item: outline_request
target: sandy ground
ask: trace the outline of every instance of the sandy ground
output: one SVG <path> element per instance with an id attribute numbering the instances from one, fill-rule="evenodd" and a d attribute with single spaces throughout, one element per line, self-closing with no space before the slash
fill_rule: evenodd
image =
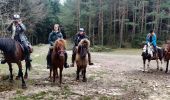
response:
<path id="1" fill-rule="evenodd" d="M 18 79 L 11 83 L 7 80 L 8 70 L 7 65 L 3 65 L 0 69 L 1 74 L 0 89 L 0 100 L 9 100 L 7 99 L 14 100 L 12 99 L 19 100 L 61 100 L 170 100 L 170 86 L 169 73 L 165 75 L 165 72 L 157 71 L 155 61 L 152 61 L 150 67 L 152 72 L 148 73 L 143 73 L 142 70 L 143 66 L 142 61 L 140 54 L 140 50 L 135 50 L 134 52 L 129 50 L 118 50 L 111 52 L 106 53 L 106 52 L 101 53 L 93 52 L 92 55 L 92 59 L 95 65 L 88 66 L 87 71 L 87 82 L 77 81 L 75 80 L 76 76 L 76 67 L 68 68 L 69 69 L 64 69 L 63 74 L 63 83 L 61 87 L 59 87 L 58 82 L 54 84 L 48 80 L 49 70 L 46 69 L 46 64 L 45 57 L 47 53 L 48 46 L 44 45 L 46 46 L 35 47 L 32 56 L 33 60 L 34 60 L 32 64 L 33 68 L 29 73 L 29 79 L 26 80 L 28 89 L 21 89 L 21 83 Z M 14 75 L 16 75 L 18 69 L 15 64 L 14 71 Z M 69 57 L 69 62 L 70 64 L 71 51 L 68 51 Z M 165 69 L 165 65 L 163 65 L 164 71 Z"/>

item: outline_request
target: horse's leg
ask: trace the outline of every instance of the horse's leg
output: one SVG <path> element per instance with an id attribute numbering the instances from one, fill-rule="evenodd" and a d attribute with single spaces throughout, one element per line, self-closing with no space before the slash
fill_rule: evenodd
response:
<path id="1" fill-rule="evenodd" d="M 145 72 L 145 67 L 146 59 L 143 58 L 143 72 Z"/>
<path id="2" fill-rule="evenodd" d="M 51 80 L 52 68 L 50 68 L 50 72 L 49 79 Z"/>
<path id="3" fill-rule="evenodd" d="M 147 70 L 148 72 L 150 69 L 149 67 L 150 63 L 150 59 L 148 59 Z"/>
<path id="4" fill-rule="evenodd" d="M 62 75 L 63 67 L 59 68 L 60 70 L 60 86 L 62 82 Z"/>
<path id="5" fill-rule="evenodd" d="M 159 63 L 158 59 L 156 59 L 157 65 L 157 70 L 159 70 Z"/>
<path id="6" fill-rule="evenodd" d="M 54 65 L 53 67 L 53 81 L 55 84 L 56 75 L 56 71 L 57 71 Z"/>
<path id="7" fill-rule="evenodd" d="M 18 62 L 17 64 L 19 68 L 19 77 L 21 77 L 22 81 L 22 88 L 26 88 L 26 84 L 24 79 L 22 70 L 22 66 L 21 62 Z"/>
<path id="8" fill-rule="evenodd" d="M 163 61 L 164 60 L 160 59 L 161 64 L 160 69 L 160 71 L 163 71 L 163 66 L 162 68 Z"/>
<path id="9" fill-rule="evenodd" d="M 86 66 L 84 66 L 83 71 L 83 82 L 86 82 L 87 81 L 86 74 Z"/>
<path id="10" fill-rule="evenodd" d="M 166 70 L 165 73 L 169 72 L 168 71 L 169 60 L 167 60 Z"/>
<path id="11" fill-rule="evenodd" d="M 56 78 L 58 78 L 58 67 L 56 70 Z"/>
<path id="12" fill-rule="evenodd" d="M 77 66 L 77 76 L 76 80 L 79 80 L 79 78 L 80 66 Z"/>
<path id="13" fill-rule="evenodd" d="M 14 81 L 13 80 L 13 76 L 12 72 L 13 68 L 12 70 L 12 64 L 10 63 L 8 63 L 9 67 L 10 75 L 10 82 Z"/>
<path id="14" fill-rule="evenodd" d="M 18 75 L 16 76 L 16 80 L 19 80 L 20 78 L 19 72 L 18 70 Z"/>

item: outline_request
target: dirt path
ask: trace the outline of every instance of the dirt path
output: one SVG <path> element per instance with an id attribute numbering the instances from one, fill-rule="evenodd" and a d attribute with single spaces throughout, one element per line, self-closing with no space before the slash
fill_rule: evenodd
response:
<path id="1" fill-rule="evenodd" d="M 35 47 L 33 56 L 31 57 L 34 59 L 33 64 L 33 68 L 29 75 L 29 79 L 27 80 L 27 84 L 28 88 L 25 90 L 21 89 L 20 85 L 21 85 L 20 81 L 14 81 L 14 83 L 9 83 L 5 76 L 8 74 L 8 69 L 6 69 L 3 66 L 0 70 L 3 74 L 1 74 L 2 76 L 0 84 L 0 99 L 6 99 L 27 100 L 25 99 L 32 100 L 42 99 L 49 100 L 57 99 L 76 100 L 134 100 L 170 100 L 170 85 L 169 74 L 165 74 L 164 72 L 156 71 L 156 65 L 152 61 L 151 66 L 151 73 L 144 73 L 140 70 L 142 70 L 142 60 L 140 55 L 140 51 L 136 50 L 134 54 L 129 53 L 130 50 L 123 50 L 121 51 L 117 50 L 113 52 L 107 53 L 92 53 L 92 58 L 95 65 L 91 66 L 88 66 L 87 73 L 87 79 L 88 79 L 86 83 L 79 81 L 80 82 L 75 81 L 76 73 L 76 67 L 72 68 L 64 69 L 63 75 L 63 84 L 60 88 L 57 83 L 53 84 L 49 82 L 47 77 L 49 72 L 46 68 L 46 63 L 45 58 L 47 51 L 48 46 L 44 45 L 46 46 Z M 69 62 L 70 64 L 71 51 L 69 51 Z M 15 67 L 15 76 L 17 71 Z M 10 85 L 10 87 L 7 86 Z M 5 69 L 5 73 L 4 70 Z"/>

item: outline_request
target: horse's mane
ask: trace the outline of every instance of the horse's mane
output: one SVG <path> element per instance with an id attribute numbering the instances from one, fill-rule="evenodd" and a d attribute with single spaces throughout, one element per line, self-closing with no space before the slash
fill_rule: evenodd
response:
<path id="1" fill-rule="evenodd" d="M 1 49 L 4 53 L 9 54 L 13 54 L 16 48 L 15 45 L 16 41 L 10 38 L 0 38 L 0 51 Z"/>
<path id="2" fill-rule="evenodd" d="M 89 40 L 85 38 L 86 39 L 82 39 L 79 43 L 78 46 L 83 44 L 87 44 L 86 45 L 89 49 L 90 43 L 90 41 Z"/>
<path id="3" fill-rule="evenodd" d="M 54 44 L 54 48 L 57 49 L 59 47 L 60 47 L 64 46 L 65 49 L 65 43 L 66 44 L 64 39 L 57 39 Z"/>

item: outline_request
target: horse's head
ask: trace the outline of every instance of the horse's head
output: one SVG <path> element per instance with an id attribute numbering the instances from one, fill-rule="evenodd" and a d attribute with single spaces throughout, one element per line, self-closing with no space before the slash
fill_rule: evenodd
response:
<path id="1" fill-rule="evenodd" d="M 56 53 L 59 57 L 64 57 L 65 53 L 65 40 L 63 39 L 60 39 L 56 40 L 54 45 L 54 49 Z"/>
<path id="2" fill-rule="evenodd" d="M 85 58 L 88 52 L 88 49 L 90 45 L 90 43 L 88 39 L 83 39 L 79 42 L 78 47 L 78 53 L 79 53 L 81 58 Z"/>
<path id="3" fill-rule="evenodd" d="M 168 44 L 164 44 L 163 47 L 163 55 L 165 60 L 170 59 L 170 43 L 166 43 Z"/>
<path id="4" fill-rule="evenodd" d="M 151 45 L 149 44 L 151 43 L 148 43 L 144 45 L 143 49 L 142 56 L 147 56 L 152 55 L 153 52 L 152 51 L 153 49 Z"/>

